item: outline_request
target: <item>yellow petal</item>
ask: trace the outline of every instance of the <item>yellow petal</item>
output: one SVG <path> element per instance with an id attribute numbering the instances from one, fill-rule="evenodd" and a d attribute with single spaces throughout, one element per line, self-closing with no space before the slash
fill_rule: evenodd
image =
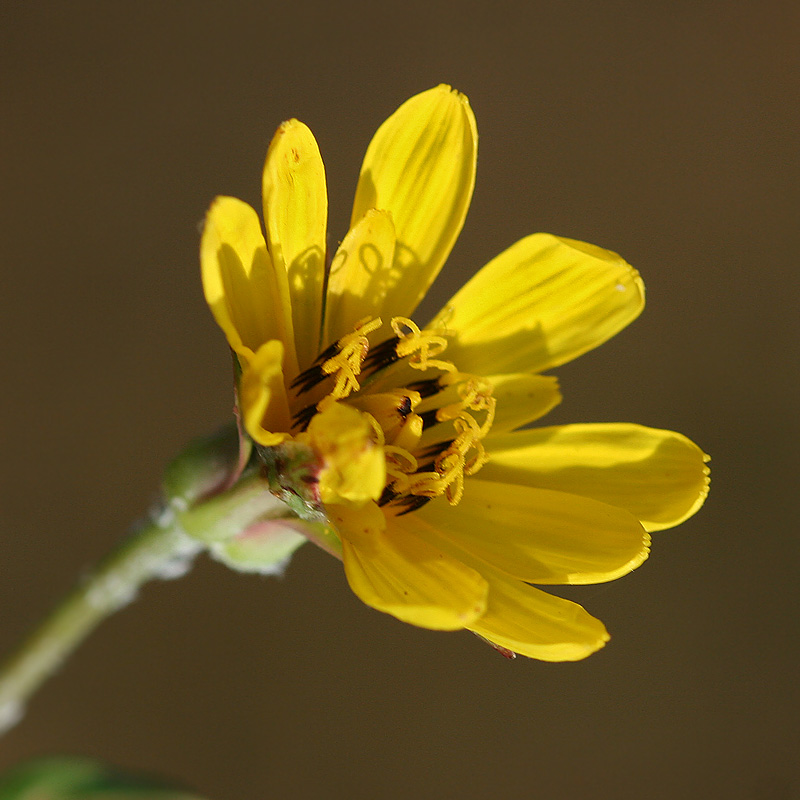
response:
<path id="1" fill-rule="evenodd" d="M 390 288 L 385 297 L 386 308 L 395 316 L 410 316 L 445 262 L 463 225 L 474 186 L 477 148 L 477 132 L 474 116 L 465 97 L 448 86 L 441 85 L 410 98 L 380 127 L 369 146 L 362 166 L 354 203 L 351 226 L 355 225 L 369 209 L 377 208 L 391 212 L 397 239 L 394 264 L 399 281 Z"/>
<path id="2" fill-rule="evenodd" d="M 649 537 L 637 520 L 628 512 L 584 497 L 558 492 L 468 478 L 461 502 L 453 508 L 439 497 L 414 513 L 420 522 L 426 525 L 426 536 L 444 546 L 456 547 L 521 581 L 544 584 L 585 584 L 609 581 L 626 574 L 641 564 L 648 555 Z"/>
<path id="3" fill-rule="evenodd" d="M 373 441 L 374 433 L 366 415 L 348 406 L 338 403 L 333 403 L 312 418 L 306 433 L 303 437 L 322 460 L 323 466 L 319 476 L 319 493 L 323 503 L 349 502 L 358 504 L 379 498 L 385 485 L 386 469 L 383 449 Z"/>
<path id="4" fill-rule="evenodd" d="M 277 339 L 291 343 L 291 326 L 288 303 L 279 286 L 279 282 L 268 253 L 256 212 L 246 203 L 232 197 L 218 197 L 212 205 L 207 215 L 201 242 L 201 268 L 205 297 L 218 323 L 223 330 L 232 349 L 247 360 L 268 340 Z"/>
<path id="5" fill-rule="evenodd" d="M 647 530 L 654 531 L 675 526 L 699 510 L 708 492 L 708 457 L 690 440 L 678 433 L 631 424 L 578 424 L 521 431 L 497 437 L 491 435 L 485 442 L 491 460 L 481 471 L 481 479 L 538 487 L 578 494 L 626 509 L 639 519 Z"/>
<path id="6" fill-rule="evenodd" d="M 291 421 L 282 368 L 284 349 L 282 342 L 278 340 L 271 340 L 262 345 L 250 362 L 244 368 L 240 382 L 239 397 L 240 412 L 247 432 L 253 440 L 264 446 L 275 446 L 290 438 Z"/>
<path id="7" fill-rule="evenodd" d="M 327 197 L 324 167 L 316 141 L 307 126 L 296 120 L 289 120 L 280 126 L 269 147 L 264 168 L 262 188 L 267 241 L 276 270 L 284 276 L 284 286 L 288 285 L 298 360 L 303 370 L 318 356 L 325 266 L 327 214 Z"/>
<path id="8" fill-rule="evenodd" d="M 562 398 L 556 377 L 522 373 L 491 375 L 487 377 L 493 386 L 493 395 L 497 402 L 494 420 L 491 429 L 491 434 L 497 434 L 509 431 L 539 419 L 560 403 Z"/>
<path id="9" fill-rule="evenodd" d="M 490 262 L 453 297 L 429 327 L 448 329 L 455 334 L 446 354 L 461 370 L 480 374 L 521 371 L 540 372 L 569 361 L 606 341 L 637 317 L 644 305 L 644 288 L 637 272 L 615 253 L 587 244 L 546 234 L 535 234 L 521 240 Z"/>
<path id="10" fill-rule="evenodd" d="M 328 510 L 341 535 L 346 576 L 353 591 L 364 603 L 406 622 L 422 627 L 440 630 L 456 630 L 471 625 L 485 611 L 487 584 L 480 574 L 444 553 L 420 538 L 409 523 L 399 524 L 393 518 L 389 524 L 380 509 L 373 503 L 359 509 L 331 506 Z"/>
<path id="11" fill-rule="evenodd" d="M 603 624 L 584 610 L 580 605 L 544 592 L 521 582 L 506 578 L 500 574 L 492 572 L 483 574 L 489 580 L 489 593 L 486 613 L 469 627 L 473 631 L 492 642 L 522 655 L 546 661 L 572 661 L 584 658 L 601 648 L 610 639 Z"/>
<path id="12" fill-rule="evenodd" d="M 332 260 L 327 290 L 323 348 L 354 330 L 356 323 L 368 317 L 378 317 L 382 312 L 386 296 L 396 282 L 400 274 L 393 264 L 395 245 L 394 225 L 388 212 L 371 209 L 351 228 Z"/>

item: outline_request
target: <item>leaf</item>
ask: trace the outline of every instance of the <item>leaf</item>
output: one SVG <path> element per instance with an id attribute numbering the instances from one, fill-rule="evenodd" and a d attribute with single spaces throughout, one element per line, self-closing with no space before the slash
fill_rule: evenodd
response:
<path id="1" fill-rule="evenodd" d="M 169 786 L 152 778 L 130 775 L 89 759 L 69 757 L 55 757 L 35 760 L 16 766 L 0 777 L 0 800 L 204 800 L 200 796 L 190 791 Z"/>

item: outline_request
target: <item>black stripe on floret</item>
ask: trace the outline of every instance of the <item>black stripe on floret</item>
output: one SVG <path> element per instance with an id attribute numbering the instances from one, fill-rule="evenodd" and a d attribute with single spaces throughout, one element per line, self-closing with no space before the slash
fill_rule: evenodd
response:
<path id="1" fill-rule="evenodd" d="M 441 389 L 439 382 L 439 378 L 432 378 L 408 384 L 407 389 L 418 392 L 422 398 L 426 398 L 438 393 Z"/>
<path id="2" fill-rule="evenodd" d="M 313 365 L 298 375 L 291 384 L 291 389 L 298 389 L 298 393 L 302 394 L 312 388 L 328 376 L 323 371 L 321 365 Z"/>
<path id="3" fill-rule="evenodd" d="M 312 404 L 302 409 L 293 416 L 293 428 L 300 427 L 301 431 L 305 431 L 316 412 L 316 404 Z"/>
<path id="4" fill-rule="evenodd" d="M 378 505 L 382 507 L 387 504 L 393 500 L 397 497 L 396 493 L 388 486 L 386 486 L 377 502 Z"/>
<path id="5" fill-rule="evenodd" d="M 439 455 L 449 448 L 452 444 L 454 440 L 446 440 L 446 441 L 432 445 L 426 448 L 419 453 L 420 458 L 434 457 Z"/>
<path id="6" fill-rule="evenodd" d="M 432 498 L 418 495 L 411 495 L 399 501 L 402 505 L 406 506 L 403 511 L 399 512 L 396 516 L 401 516 L 407 514 L 420 508 L 427 504 Z"/>
<path id="7" fill-rule="evenodd" d="M 438 409 L 432 409 L 419 415 L 422 419 L 424 428 L 428 428 L 433 425 L 437 424 L 438 420 L 437 421 L 436 416 Z"/>
<path id="8" fill-rule="evenodd" d="M 399 341 L 399 337 L 393 337 L 386 340 L 375 347 L 371 348 L 364 362 L 364 366 L 371 369 L 381 369 L 398 360 L 399 356 L 397 355 L 396 348 Z"/>

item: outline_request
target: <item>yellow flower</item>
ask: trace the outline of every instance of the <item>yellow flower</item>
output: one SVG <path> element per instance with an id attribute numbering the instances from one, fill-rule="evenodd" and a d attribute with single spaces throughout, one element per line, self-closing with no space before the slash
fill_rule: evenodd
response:
<path id="1" fill-rule="evenodd" d="M 581 659 L 609 639 L 604 626 L 580 606 L 529 585 L 586 584 L 612 580 L 636 568 L 648 555 L 650 531 L 672 527 L 696 512 L 708 491 L 704 453 L 681 434 L 629 424 L 572 425 L 518 430 L 541 417 L 561 400 L 556 379 L 541 374 L 605 342 L 642 311 L 645 290 L 637 272 L 615 253 L 588 244 L 541 233 L 523 238 L 488 264 L 421 330 L 410 317 L 443 265 L 463 225 L 475 181 L 477 130 L 467 98 L 444 85 L 408 99 L 379 129 L 367 150 L 356 190 L 351 227 L 327 267 L 327 198 L 324 168 L 315 139 L 307 127 L 294 119 L 281 125 L 269 148 L 263 174 L 264 233 L 255 210 L 237 199 L 218 197 L 208 213 L 200 251 L 205 296 L 241 367 L 238 396 L 244 426 L 266 461 L 281 464 L 281 453 L 306 448 L 319 468 L 305 498 L 309 509 L 334 525 L 349 586 L 366 604 L 410 623 L 439 630 L 469 629 L 503 650 L 551 661 Z"/>

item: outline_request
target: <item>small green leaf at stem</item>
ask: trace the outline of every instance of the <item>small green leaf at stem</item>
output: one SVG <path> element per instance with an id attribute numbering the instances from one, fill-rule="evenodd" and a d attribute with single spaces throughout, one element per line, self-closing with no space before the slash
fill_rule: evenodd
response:
<path id="1" fill-rule="evenodd" d="M 203 800 L 200 795 L 182 788 L 171 787 L 164 782 L 147 777 L 136 776 L 121 772 L 111 767 L 88 759 L 67 757 L 55 757 L 36 760 L 19 765 L 0 776 L 0 800 Z"/>

